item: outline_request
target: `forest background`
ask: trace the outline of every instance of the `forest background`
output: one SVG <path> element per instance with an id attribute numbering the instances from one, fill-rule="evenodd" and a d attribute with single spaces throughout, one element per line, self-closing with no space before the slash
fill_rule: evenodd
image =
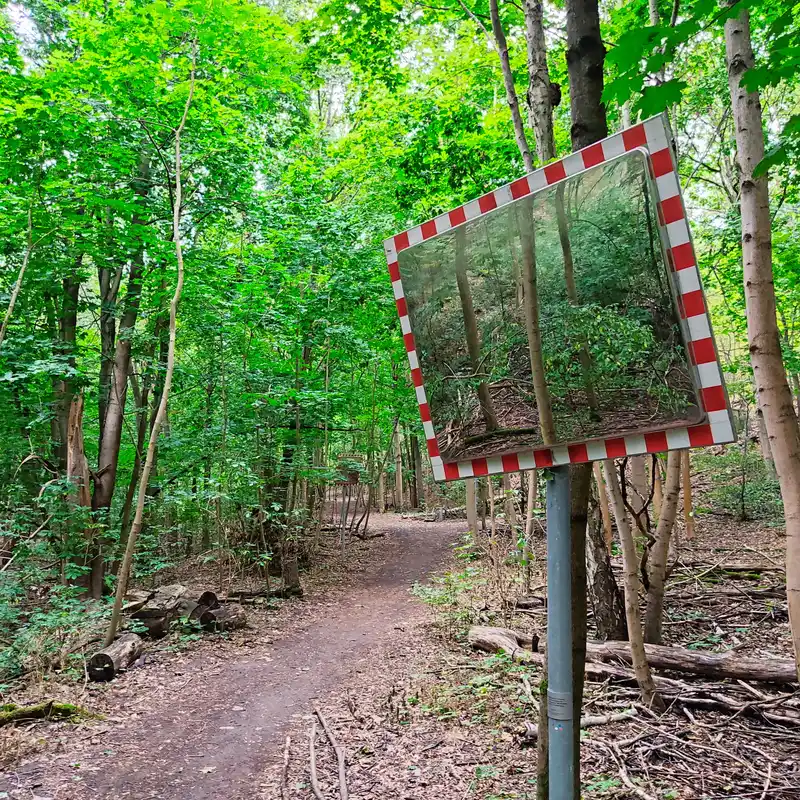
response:
<path id="1" fill-rule="evenodd" d="M 6 680 L 47 659 L 49 642 L 86 623 L 86 615 L 107 616 L 109 596 L 132 528 L 139 534 L 132 574 L 140 581 L 189 556 L 282 574 L 285 588 L 298 585 L 300 568 L 313 560 L 325 494 L 347 473 L 359 472 L 373 505 L 463 504 L 463 486 L 433 486 L 420 450 L 421 428 L 380 240 L 505 183 L 531 168 L 512 117 L 492 15 L 505 33 L 510 70 L 528 130 L 535 124 L 527 67 L 526 6 L 386 2 L 259 5 L 239 0 L 120 2 L 37 2 L 6 5 L 0 20 L 0 308 L 4 309 L 0 342 L 0 580 L 1 677 Z M 792 0 L 745 3 L 722 9 L 707 0 L 650 4 L 638 1 L 601 4 L 606 112 L 610 130 L 667 109 L 669 113 L 706 291 L 740 428 L 761 431 L 757 470 L 777 496 L 768 442 L 749 357 L 735 116 L 729 90 L 723 23 L 748 7 L 758 66 L 748 72 L 747 87 L 760 90 L 767 155 L 773 269 L 783 375 L 800 407 L 800 245 L 798 239 L 800 91 L 794 66 L 799 58 L 800 14 Z M 556 156 L 572 150 L 564 7 L 557 2 L 543 7 Z M 180 276 L 183 286 L 171 352 L 170 303 Z M 151 472 L 142 479 L 152 430 Z"/>

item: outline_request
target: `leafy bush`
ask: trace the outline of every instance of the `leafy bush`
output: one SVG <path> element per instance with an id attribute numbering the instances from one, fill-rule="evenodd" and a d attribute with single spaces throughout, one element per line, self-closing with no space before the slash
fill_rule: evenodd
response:
<path id="1" fill-rule="evenodd" d="M 105 604 L 95 603 L 89 604 L 80 597 L 82 590 L 77 587 L 57 585 L 51 587 L 39 586 L 31 580 L 32 573 L 0 574 L 0 641 L 2 645 L 0 652 L 0 682 L 11 680 L 26 672 L 63 668 L 81 657 L 70 652 L 92 628 L 93 624 L 101 621 L 108 614 Z"/>
<path id="2" fill-rule="evenodd" d="M 693 460 L 695 466 L 712 484 L 706 496 L 709 506 L 716 510 L 723 511 L 742 520 L 755 519 L 777 522 L 783 518 L 783 508 L 779 484 L 775 475 L 771 473 L 757 449 L 748 449 L 746 456 L 738 446 L 720 454 L 697 454 Z M 703 505 L 696 510 L 702 514 Z"/>

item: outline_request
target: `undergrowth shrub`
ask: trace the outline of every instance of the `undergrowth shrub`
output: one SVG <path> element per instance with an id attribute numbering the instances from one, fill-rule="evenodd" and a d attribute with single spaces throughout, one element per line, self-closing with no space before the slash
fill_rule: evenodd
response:
<path id="1" fill-rule="evenodd" d="M 81 597 L 81 588 L 57 584 L 48 586 L 36 584 L 34 574 L 28 571 L 0 575 L 0 692 L 3 684 L 25 673 L 46 671 L 52 669 L 74 669 L 82 671 L 82 656 L 73 649 L 80 649 L 81 642 L 87 639 L 89 634 L 107 615 L 107 604 L 96 602 L 89 603 Z"/>
<path id="2" fill-rule="evenodd" d="M 766 465 L 757 448 L 749 448 L 745 456 L 740 447 L 731 447 L 720 453 L 701 452 L 693 457 L 693 464 L 697 472 L 711 484 L 704 498 L 706 502 L 698 505 L 697 510 L 700 514 L 711 510 L 724 512 L 741 520 L 762 520 L 777 523 L 783 519 L 783 508 L 778 480 Z"/>

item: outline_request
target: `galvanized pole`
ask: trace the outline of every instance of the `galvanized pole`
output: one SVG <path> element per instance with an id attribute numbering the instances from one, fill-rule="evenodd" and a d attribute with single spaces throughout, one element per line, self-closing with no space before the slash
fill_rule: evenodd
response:
<path id="1" fill-rule="evenodd" d="M 569 466 L 551 468 L 546 483 L 548 622 L 547 630 L 549 761 L 549 800 L 577 800 L 574 791 L 574 768 L 572 650 L 572 616 L 570 498 Z"/>

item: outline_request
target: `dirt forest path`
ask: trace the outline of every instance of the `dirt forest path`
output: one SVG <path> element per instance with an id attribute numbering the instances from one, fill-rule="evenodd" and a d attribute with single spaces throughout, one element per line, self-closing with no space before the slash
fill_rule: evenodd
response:
<path id="1" fill-rule="evenodd" d="M 181 668 L 185 678 L 178 688 L 158 695 L 149 708 L 128 718 L 123 704 L 113 724 L 100 736 L 82 736 L 89 744 L 76 747 L 67 739 L 63 752 L 45 755 L 17 772 L 18 787 L 30 792 L 13 796 L 76 800 L 254 800 L 260 798 L 259 775 L 282 756 L 284 736 L 298 716 L 310 712 L 313 699 L 336 691 L 337 684 L 349 677 L 401 627 L 417 614 L 424 613 L 421 604 L 408 592 L 411 585 L 443 563 L 449 548 L 464 528 L 461 522 L 429 523 L 388 515 L 378 523 L 385 534 L 373 550 L 380 562 L 369 565 L 356 587 L 346 591 L 307 624 L 291 625 L 271 644 L 256 644 L 236 659 L 222 661 L 210 670 L 207 656 L 190 659 Z"/>

